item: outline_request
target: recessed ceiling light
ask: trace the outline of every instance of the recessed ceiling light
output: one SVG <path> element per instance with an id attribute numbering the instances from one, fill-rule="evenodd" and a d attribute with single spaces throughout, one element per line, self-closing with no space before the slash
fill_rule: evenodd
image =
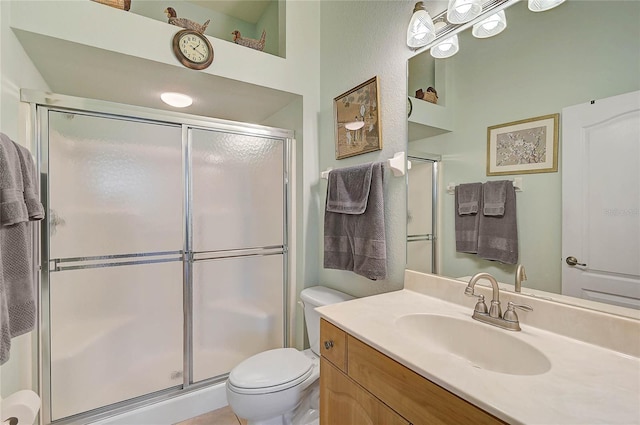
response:
<path id="1" fill-rule="evenodd" d="M 191 97 L 184 94 L 173 92 L 166 92 L 161 94 L 162 101 L 171 106 L 181 108 L 189 106 L 194 102 Z"/>

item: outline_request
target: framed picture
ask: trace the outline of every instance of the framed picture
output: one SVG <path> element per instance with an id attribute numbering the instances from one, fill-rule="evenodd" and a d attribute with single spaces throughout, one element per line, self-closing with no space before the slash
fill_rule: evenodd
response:
<path id="1" fill-rule="evenodd" d="M 336 140 L 336 160 L 382 149 L 381 132 L 379 113 L 380 108 L 379 97 L 379 90 L 377 76 L 365 82 L 334 99 L 335 134 Z"/>
<path id="2" fill-rule="evenodd" d="M 497 175 L 558 172 L 558 130 L 559 114 L 552 114 L 489 127 L 487 133 L 487 176 Z"/>

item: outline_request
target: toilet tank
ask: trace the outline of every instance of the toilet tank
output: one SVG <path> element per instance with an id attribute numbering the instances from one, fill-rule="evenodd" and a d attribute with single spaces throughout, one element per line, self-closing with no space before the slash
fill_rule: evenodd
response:
<path id="1" fill-rule="evenodd" d="M 300 296 L 304 306 L 304 317 L 311 350 L 318 355 L 320 355 L 319 343 L 320 335 L 320 316 L 315 310 L 316 307 L 328 305 L 354 299 L 354 297 L 336 290 L 320 286 L 314 286 L 302 290 Z"/>

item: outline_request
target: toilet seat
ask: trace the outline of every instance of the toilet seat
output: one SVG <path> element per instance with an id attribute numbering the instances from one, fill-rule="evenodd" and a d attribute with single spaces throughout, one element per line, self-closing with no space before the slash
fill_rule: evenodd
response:
<path id="1" fill-rule="evenodd" d="M 281 391 L 294 387 L 304 381 L 312 374 L 314 365 L 312 360 L 294 348 L 280 348 L 259 353 L 245 360 L 233 369 L 229 376 L 228 385 L 231 390 L 240 394 L 263 394 Z"/>

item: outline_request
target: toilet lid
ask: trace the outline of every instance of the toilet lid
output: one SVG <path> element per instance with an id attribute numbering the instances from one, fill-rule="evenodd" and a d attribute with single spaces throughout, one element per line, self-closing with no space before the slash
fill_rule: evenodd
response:
<path id="1" fill-rule="evenodd" d="M 229 381 L 236 389 L 268 389 L 269 387 L 282 386 L 288 383 L 295 384 L 303 378 L 304 380 L 311 373 L 313 365 L 312 360 L 294 348 L 280 348 L 259 353 L 247 359 L 242 362 L 232 370 L 229 376 Z"/>

